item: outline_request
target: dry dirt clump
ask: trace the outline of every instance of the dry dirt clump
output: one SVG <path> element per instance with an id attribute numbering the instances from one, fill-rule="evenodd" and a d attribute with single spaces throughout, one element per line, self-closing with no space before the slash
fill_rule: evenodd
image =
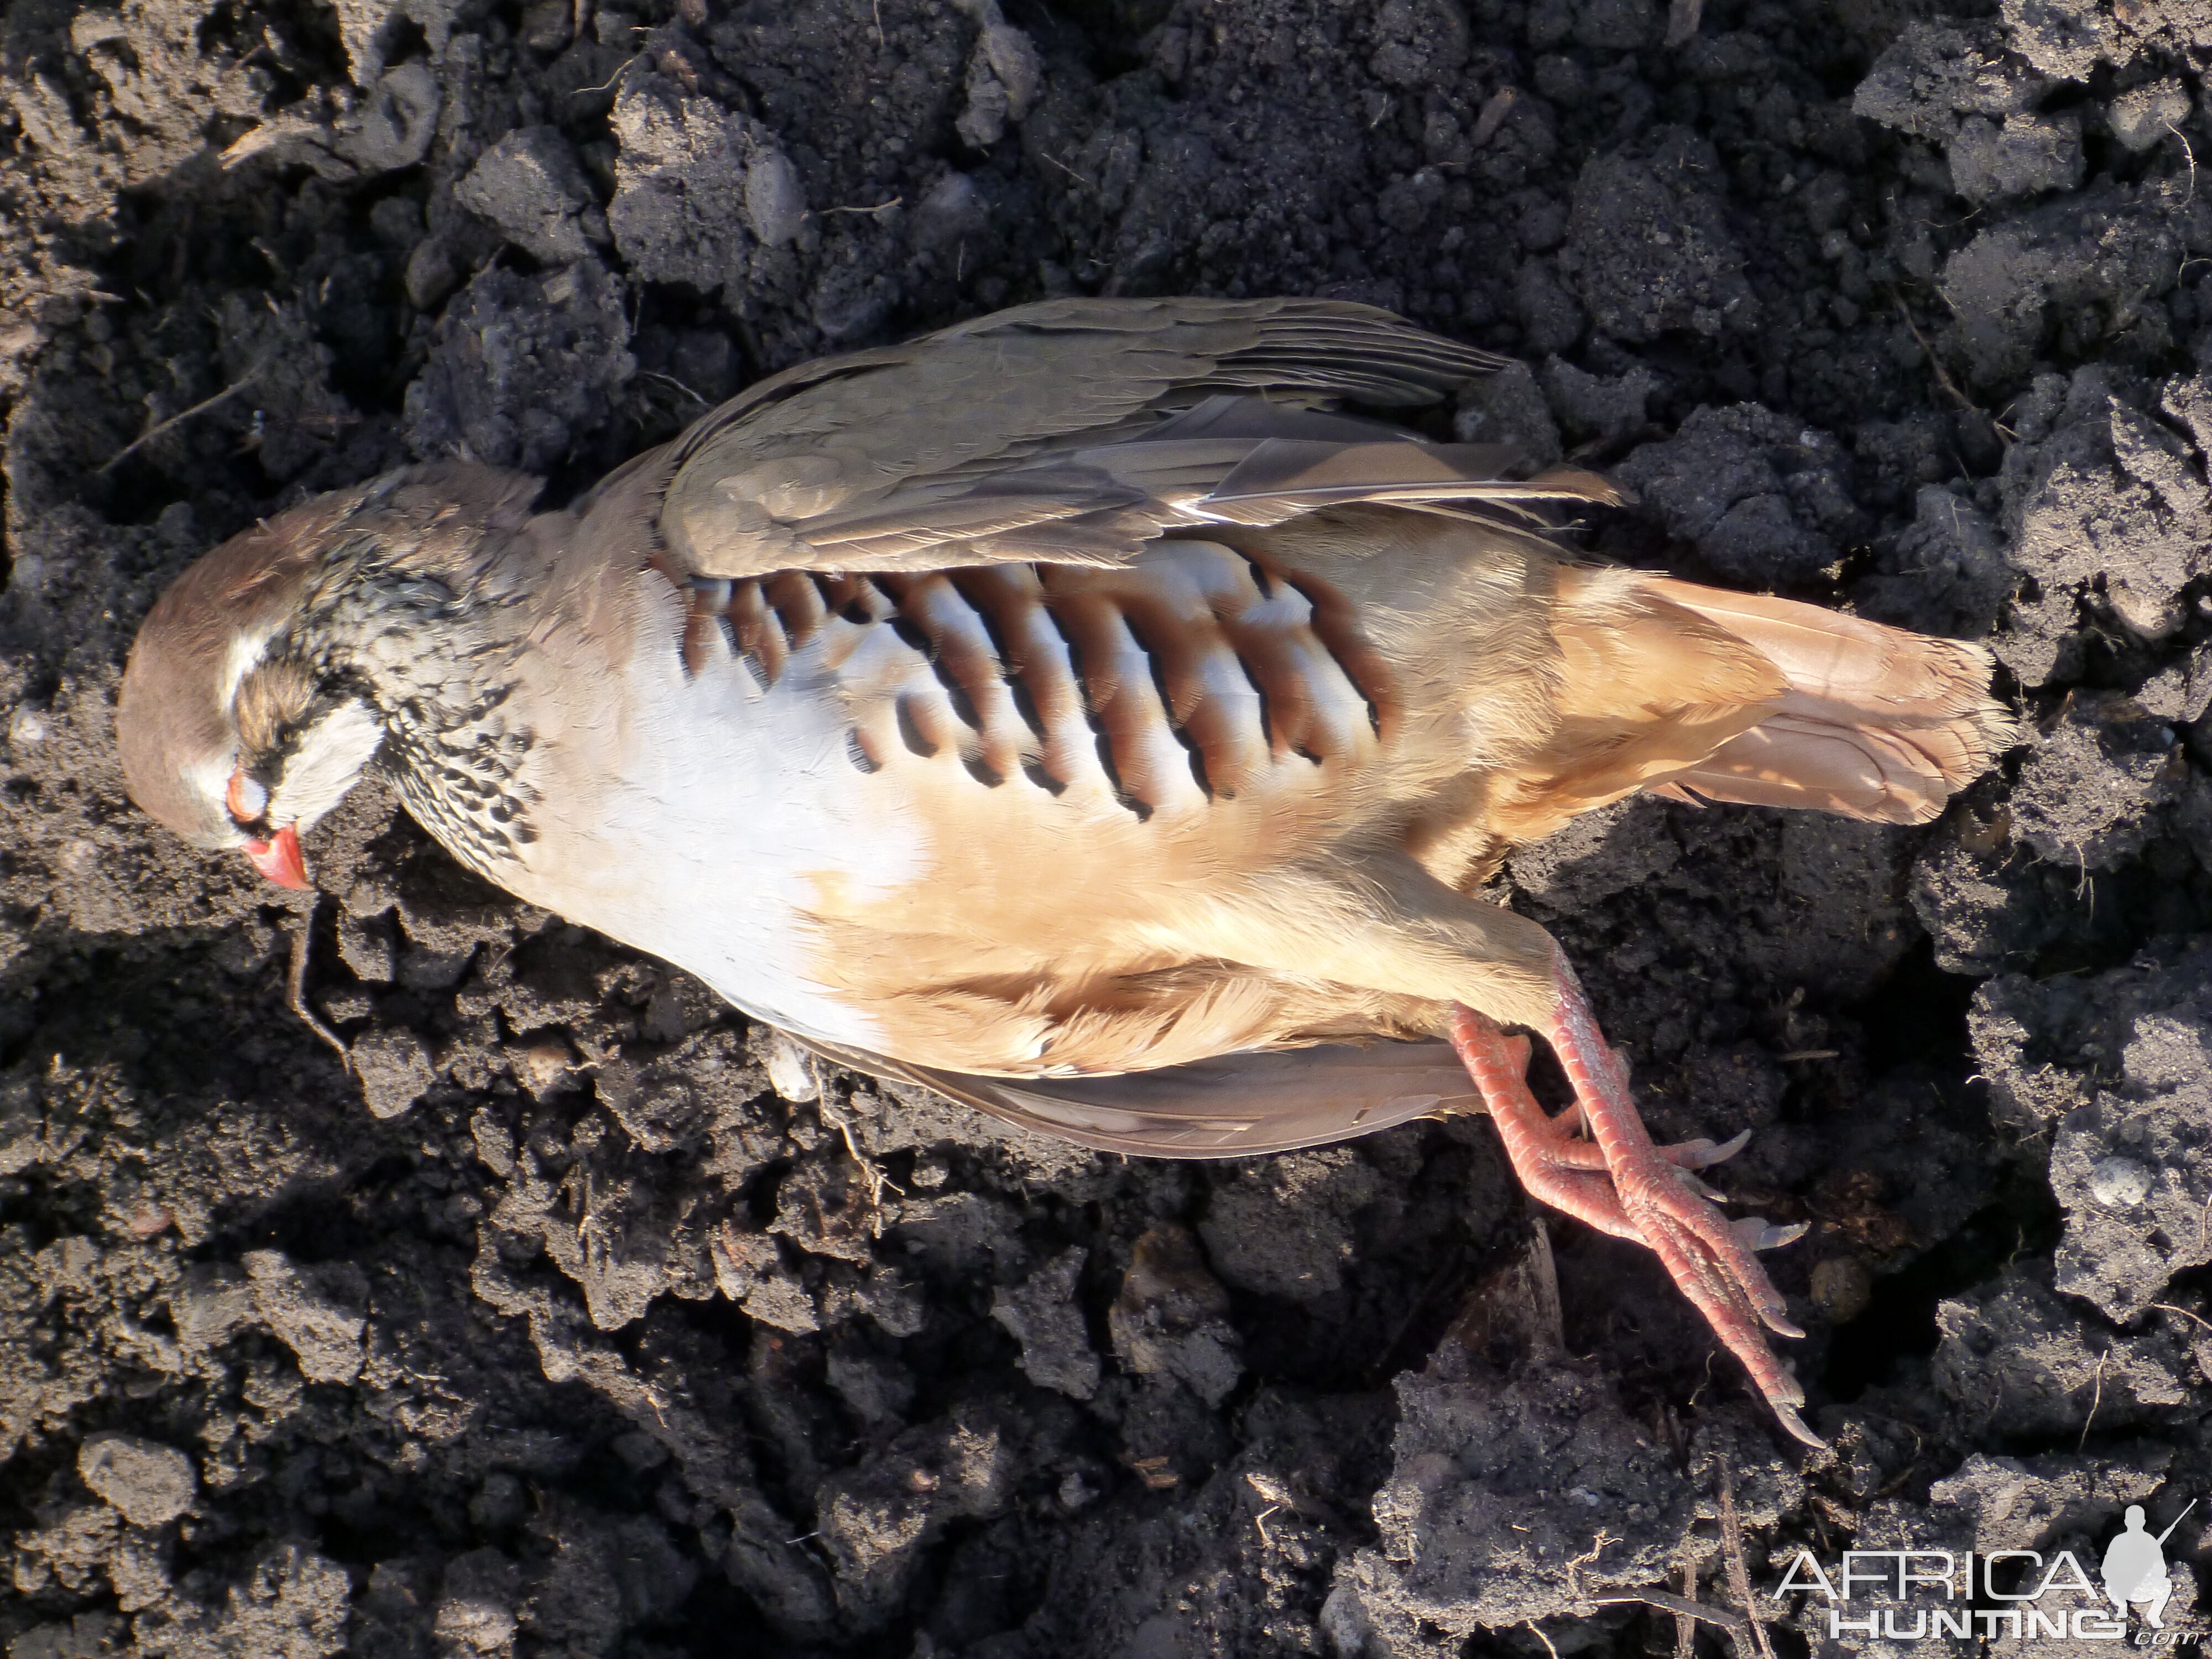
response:
<path id="1" fill-rule="evenodd" d="M 1869 0 L 36 0 L 0 18 L 0 369 L 6 532 L 0 623 L 0 1644 L 11 1658 L 557 1655 L 1206 1656 L 1686 1652 L 1656 1591 L 1701 1602 L 1707 1650 L 1801 1548 L 2096 1549 L 2131 1502 L 2164 1522 L 2212 1486 L 2212 192 L 2209 15 L 2191 0 L 1964 0 L 1941 12 Z M 1515 860 L 1510 895 L 1573 952 L 1665 1138 L 1757 1131 L 1720 1184 L 1808 1237 L 1776 1259 L 1826 1455 L 1788 1445 L 1648 1256 L 1530 1212 L 1480 1121 L 1410 1124 L 1351 1146 L 1225 1166 L 1129 1162 L 998 1133 L 963 1111 L 814 1064 L 680 976 L 478 885 L 371 791 L 319 835 L 312 912 L 163 836 L 126 806 L 109 728 L 122 653 L 160 586 L 210 543 L 309 493 L 461 451 L 579 485 L 762 374 L 1045 295 L 1279 292 L 1364 299 L 1522 360 L 1436 428 L 1616 471 L 1639 499 L 1587 528 L 1601 553 L 1994 641 L 2033 740 L 1927 830 L 1630 802 Z M 1766 1602 L 1778 1652 L 1831 1651 L 1819 1608 Z M 2174 1619 L 2197 1616 L 2197 1510 L 2173 1537 Z M 354 1048 L 354 1076 L 284 1004 L 303 944 L 311 1011 Z"/>

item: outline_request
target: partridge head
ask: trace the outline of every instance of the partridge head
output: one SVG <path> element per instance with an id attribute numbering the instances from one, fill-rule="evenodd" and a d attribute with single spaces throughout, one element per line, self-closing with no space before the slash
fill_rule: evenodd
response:
<path id="1" fill-rule="evenodd" d="M 383 734 L 371 711 L 289 648 L 287 633 L 297 615 L 311 566 L 305 550 L 313 509 L 257 527 L 195 564 L 160 599 L 147 625 L 176 647 L 139 654 L 125 686 L 118 722 L 121 753 L 132 795 L 146 810 L 197 847 L 240 850 L 267 878 L 289 888 L 307 886 L 298 836 L 336 805 L 375 753 Z"/>
<path id="2" fill-rule="evenodd" d="M 131 796 L 150 814 L 197 847 L 240 851 L 267 879 L 290 889 L 309 886 L 300 837 L 334 808 L 425 702 L 426 677 L 411 663 L 406 618 L 452 599 L 433 569 L 436 556 L 515 530 L 526 522 L 533 484 L 477 468 L 436 465 L 411 469 L 364 488 L 324 497 L 249 529 L 195 563 L 169 587 L 149 615 L 121 690 L 118 738 Z M 409 570 L 382 580 L 362 580 L 364 567 Z M 403 687 L 405 711 L 377 701 Z M 464 701 L 483 694 L 474 685 L 463 689 Z"/>
<path id="3" fill-rule="evenodd" d="M 414 468 L 306 506 L 239 536 L 185 574 L 149 615 L 127 670 L 118 723 L 133 797 L 196 845 L 241 851 L 275 881 L 305 883 L 299 838 L 373 765 L 458 860 L 524 898 L 672 961 L 826 1054 L 930 1085 L 1006 1119 L 1095 1146 L 1170 1157 L 1232 1156 L 1346 1138 L 1429 1113 L 1486 1111 L 1532 1194 L 1657 1254 L 1794 1433 L 1803 1397 L 1760 1331 L 1795 1332 L 1755 1254 L 1795 1232 L 1724 1217 L 1695 1175 L 1741 1143 L 1654 1146 L 1573 971 L 1540 927 L 1476 893 L 1512 847 L 1636 791 L 1921 822 L 2010 739 L 1981 651 L 1796 604 L 1574 562 L 1550 533 L 1551 503 L 1613 500 L 1603 479 L 1566 469 L 1528 477 L 1496 447 L 1437 442 L 1340 408 L 1431 403 L 1498 362 L 1365 307 L 1283 301 L 1056 301 L 769 378 L 563 507 L 533 511 L 536 482 L 465 464 Z M 1524 1083 L 1528 1041 L 1505 1026 L 1540 1032 L 1562 1060 L 1577 1104 L 1553 1119 Z"/>

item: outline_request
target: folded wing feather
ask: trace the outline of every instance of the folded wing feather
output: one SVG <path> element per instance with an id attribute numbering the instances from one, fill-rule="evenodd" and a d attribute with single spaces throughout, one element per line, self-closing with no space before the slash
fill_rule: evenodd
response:
<path id="1" fill-rule="evenodd" d="M 1016 1127 L 1104 1151 L 1162 1158 L 1213 1158 L 1254 1155 L 1345 1140 L 1425 1116 L 1480 1111 L 1480 1097 L 1449 1043 L 1436 1041 L 1325 1045 L 1286 1052 L 1242 1053 L 1146 1073 L 1063 1079 L 1015 1079 L 955 1073 L 905 1063 L 838 1045 L 800 1038 L 824 1058 L 875 1076 L 928 1087 Z"/>
<path id="2" fill-rule="evenodd" d="M 1341 397 L 1389 407 L 1432 402 L 1503 360 L 1431 335 L 1372 307 L 1318 301 L 1226 301 L 1176 300 L 1139 307 L 1079 301 L 1052 301 L 765 381 L 704 418 L 675 444 L 659 525 L 673 556 L 697 575 L 737 579 L 779 569 L 921 570 L 1000 562 L 1124 563 L 1165 527 L 1223 520 L 1267 524 L 1333 502 L 1613 498 L 1601 480 L 1568 472 L 1523 482 L 1500 477 L 1506 456 L 1491 447 L 1424 444 L 1382 426 L 1313 410 Z M 1243 472 L 1231 494 L 1208 499 Z"/>

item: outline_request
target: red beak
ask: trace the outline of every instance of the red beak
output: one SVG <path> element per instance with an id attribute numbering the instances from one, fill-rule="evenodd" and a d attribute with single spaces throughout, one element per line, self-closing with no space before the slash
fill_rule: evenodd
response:
<path id="1" fill-rule="evenodd" d="M 292 890 L 305 890 L 310 886 L 295 826 L 286 825 L 268 840 L 255 840 L 246 842 L 243 851 L 261 875 L 275 884 Z"/>

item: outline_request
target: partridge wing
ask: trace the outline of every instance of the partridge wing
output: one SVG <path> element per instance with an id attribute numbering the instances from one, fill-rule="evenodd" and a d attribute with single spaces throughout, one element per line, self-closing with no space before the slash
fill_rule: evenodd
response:
<path id="1" fill-rule="evenodd" d="M 1481 1099 L 1449 1043 L 1434 1041 L 1322 1045 L 1297 1050 L 1234 1054 L 1161 1070 L 1103 1077 L 1038 1079 L 980 1076 L 911 1065 L 855 1049 L 801 1038 L 826 1059 L 881 1078 L 926 1086 L 1018 1127 L 1104 1151 L 1152 1157 L 1212 1158 L 1258 1154 L 1347 1140 L 1423 1116 L 1480 1111 Z"/>
<path id="2" fill-rule="evenodd" d="M 1340 398 L 1386 408 L 1431 403 L 1504 360 L 1425 332 L 1386 312 L 1348 303 L 1306 300 L 1064 300 L 1013 309 L 897 346 L 804 366 L 763 381 L 702 420 L 675 444 L 659 526 L 674 559 L 696 576 L 733 580 L 783 569 L 916 571 L 996 562 L 1122 563 L 1167 526 L 1219 521 L 1266 523 L 1348 499 L 1435 502 L 1554 495 L 1604 498 L 1605 486 L 1583 473 L 1508 483 L 1499 477 L 1506 457 L 1492 447 L 1425 444 L 1389 427 L 1318 411 Z"/>

